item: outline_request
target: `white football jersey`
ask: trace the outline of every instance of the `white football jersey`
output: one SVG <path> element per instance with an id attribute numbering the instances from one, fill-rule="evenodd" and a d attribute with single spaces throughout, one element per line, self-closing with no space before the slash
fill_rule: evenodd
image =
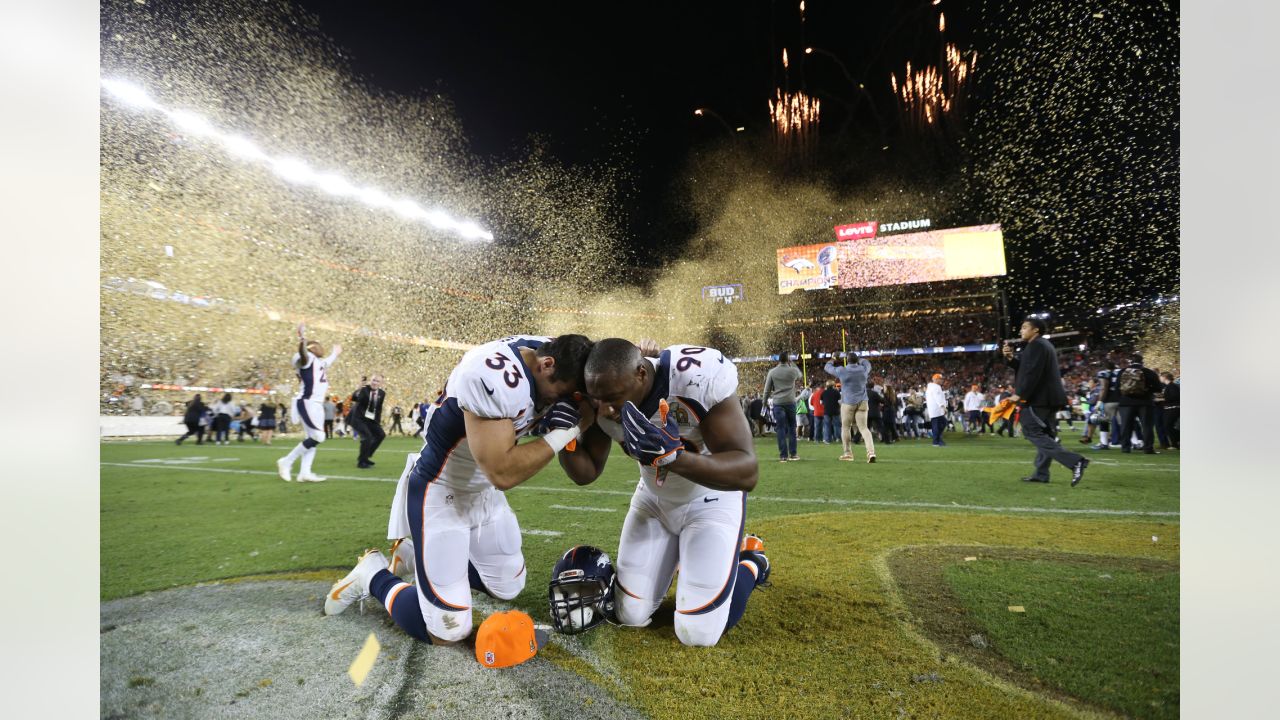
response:
<path id="1" fill-rule="evenodd" d="M 487 343 L 468 351 L 450 374 L 442 395 L 427 411 L 425 418 L 425 444 L 418 462 L 418 470 L 429 480 L 455 489 L 476 491 L 489 489 L 492 485 L 471 454 L 467 441 L 463 410 L 487 419 L 510 419 L 518 437 L 528 434 L 540 417 L 536 390 L 529 369 L 518 352 L 521 347 L 536 349 L 552 339 L 547 337 L 518 335 Z"/>
<path id="2" fill-rule="evenodd" d="M 301 387 L 296 398 L 311 401 L 323 402 L 327 395 L 330 382 L 328 376 L 328 371 L 331 365 L 335 362 L 339 351 L 334 351 L 328 356 L 320 359 L 308 350 L 305 354 L 305 358 L 296 353 L 293 356 L 293 365 L 301 381 Z"/>
<path id="3" fill-rule="evenodd" d="M 667 399 L 671 412 L 676 412 L 677 404 L 683 406 L 688 416 L 688 423 L 680 426 L 681 436 L 692 444 L 702 454 L 710 454 L 703 441 L 699 425 L 710 409 L 727 398 L 735 397 L 738 384 L 737 367 L 718 350 L 692 345 L 673 345 L 663 351 L 658 358 L 650 358 L 656 370 L 654 384 L 650 394 L 638 407 L 656 423 L 660 423 L 658 406 L 661 399 Z M 687 502 L 716 491 L 663 469 L 641 465 L 641 484 L 658 497 L 675 502 Z M 612 440 L 621 442 L 624 434 L 621 425 L 601 416 L 596 422 Z"/>

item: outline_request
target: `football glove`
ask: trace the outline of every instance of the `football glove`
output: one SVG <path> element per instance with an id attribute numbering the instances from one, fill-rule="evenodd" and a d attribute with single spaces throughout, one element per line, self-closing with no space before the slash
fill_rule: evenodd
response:
<path id="1" fill-rule="evenodd" d="M 581 416 L 577 404 L 568 400 L 561 400 L 553 405 L 547 412 L 543 419 L 547 432 L 559 429 L 569 429 L 577 426 L 581 421 Z"/>
<path id="2" fill-rule="evenodd" d="M 664 399 L 659 402 L 660 425 L 656 425 L 639 410 L 634 403 L 629 401 L 624 404 L 622 423 L 624 436 L 622 443 L 627 454 L 636 459 L 642 464 L 657 467 L 663 467 L 676 460 L 685 449 L 675 417 L 669 413 L 668 402 Z"/>

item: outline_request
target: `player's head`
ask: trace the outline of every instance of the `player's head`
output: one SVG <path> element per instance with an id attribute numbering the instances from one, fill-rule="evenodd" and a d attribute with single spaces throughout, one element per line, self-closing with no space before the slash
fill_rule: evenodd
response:
<path id="1" fill-rule="evenodd" d="M 652 381 L 653 367 L 642 356 L 640 349 L 628 340 L 617 338 L 607 338 L 596 343 L 585 364 L 584 387 L 600 414 L 615 421 L 619 419 L 622 406 L 628 401 L 639 404 L 644 400 Z"/>
<path id="2" fill-rule="evenodd" d="M 555 338 L 537 349 L 535 353 L 537 359 L 535 364 L 531 369 L 540 400 L 550 402 L 569 396 L 582 389 L 582 378 L 584 365 L 594 343 L 583 335 L 567 334 Z"/>
<path id="3" fill-rule="evenodd" d="M 324 348 L 318 341 L 314 340 L 308 341 L 306 346 L 308 351 L 317 356 L 321 356 L 324 355 Z"/>

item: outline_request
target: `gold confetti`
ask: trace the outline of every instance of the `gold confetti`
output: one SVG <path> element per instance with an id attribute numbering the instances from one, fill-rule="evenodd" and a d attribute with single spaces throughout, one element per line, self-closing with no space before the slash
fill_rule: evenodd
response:
<path id="1" fill-rule="evenodd" d="M 359 653 L 348 669 L 348 675 L 357 687 L 362 686 L 373 666 L 379 654 L 381 646 L 375 635 L 370 633 Z"/>

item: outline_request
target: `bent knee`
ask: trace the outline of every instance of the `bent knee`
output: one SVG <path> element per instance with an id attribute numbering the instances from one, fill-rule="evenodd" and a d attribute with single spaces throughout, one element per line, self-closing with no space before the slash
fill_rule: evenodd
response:
<path id="1" fill-rule="evenodd" d="M 525 586 L 525 573 L 518 578 L 501 582 L 490 582 L 487 578 L 484 582 L 486 587 L 495 598 L 506 601 L 512 600 L 522 592 Z"/>
<path id="2" fill-rule="evenodd" d="M 723 634 L 724 629 L 722 625 L 717 627 L 702 620 L 691 620 L 684 616 L 677 614 L 674 623 L 677 637 L 683 645 L 695 647 L 712 647 L 716 645 Z"/>
<path id="3" fill-rule="evenodd" d="M 618 622 L 623 625 L 632 626 L 644 626 L 650 618 L 655 608 L 650 603 L 627 597 L 615 603 L 615 611 Z"/>
<path id="4" fill-rule="evenodd" d="M 460 618 L 452 628 L 448 624 L 429 632 L 432 644 L 445 645 L 455 644 L 465 639 L 470 635 L 473 628 L 472 620 L 469 615 L 465 619 Z"/>

